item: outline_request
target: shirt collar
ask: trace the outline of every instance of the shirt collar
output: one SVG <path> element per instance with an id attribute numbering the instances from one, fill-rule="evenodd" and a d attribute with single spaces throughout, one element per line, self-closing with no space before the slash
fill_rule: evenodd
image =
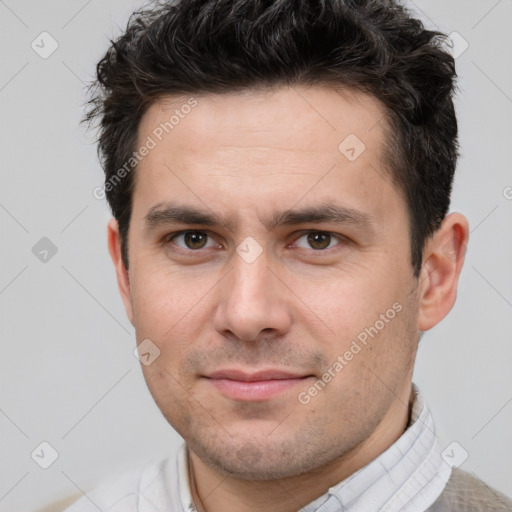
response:
<path id="1" fill-rule="evenodd" d="M 451 466 L 443 460 L 438 442 L 432 417 L 426 403 L 414 382 L 412 386 L 413 399 L 409 425 L 401 436 L 389 448 L 368 464 L 344 480 L 329 489 L 329 491 L 303 508 L 298 512 L 361 512 L 371 510 L 382 512 L 424 512 L 437 498 L 444 488 L 451 474 Z M 181 504 L 184 512 L 196 512 L 192 498 L 186 445 L 184 443 L 178 453 L 178 481 Z"/>

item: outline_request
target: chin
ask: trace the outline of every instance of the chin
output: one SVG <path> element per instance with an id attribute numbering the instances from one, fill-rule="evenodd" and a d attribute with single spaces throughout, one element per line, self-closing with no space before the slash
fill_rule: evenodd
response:
<path id="1" fill-rule="evenodd" d="M 280 440 L 277 445 L 267 441 L 256 441 L 253 439 L 234 442 L 233 446 L 204 444 L 187 442 L 188 445 L 204 463 L 226 476 L 243 480 L 264 481 L 288 478 L 310 471 L 327 462 L 320 459 L 318 452 L 313 453 L 302 450 L 297 450 L 297 444 L 291 441 L 289 450 Z"/>

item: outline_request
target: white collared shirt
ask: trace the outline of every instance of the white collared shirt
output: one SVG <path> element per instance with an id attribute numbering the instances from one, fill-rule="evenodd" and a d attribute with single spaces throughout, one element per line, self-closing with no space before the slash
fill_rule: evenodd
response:
<path id="1" fill-rule="evenodd" d="M 442 458 L 431 414 L 417 387 L 413 384 L 413 401 L 410 424 L 396 442 L 367 465 L 333 487 L 326 493 L 303 508 L 298 512 L 424 512 L 441 494 L 451 474 L 451 466 Z M 100 509 L 104 512 L 197 512 L 192 499 L 189 477 L 186 445 L 183 444 L 176 455 L 159 461 L 142 471 L 128 473 L 121 478 L 111 479 L 81 498 L 64 512 L 87 512 Z"/>

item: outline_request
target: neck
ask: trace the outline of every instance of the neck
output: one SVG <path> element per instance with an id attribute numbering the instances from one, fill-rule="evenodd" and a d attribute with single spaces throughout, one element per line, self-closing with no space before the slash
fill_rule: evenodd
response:
<path id="1" fill-rule="evenodd" d="M 188 462 L 190 474 L 191 493 L 198 512 L 223 512 L 227 510 L 236 510 L 240 512 L 254 512 L 264 510 L 272 510 L 276 512 L 295 512 L 324 494 L 331 488 L 371 462 L 393 444 L 403 433 L 408 425 L 412 400 L 411 387 L 395 402 L 370 436 L 349 452 L 321 467 L 309 472 L 292 477 L 269 481 L 249 481 L 222 474 L 206 464 L 192 451 L 188 450 Z"/>

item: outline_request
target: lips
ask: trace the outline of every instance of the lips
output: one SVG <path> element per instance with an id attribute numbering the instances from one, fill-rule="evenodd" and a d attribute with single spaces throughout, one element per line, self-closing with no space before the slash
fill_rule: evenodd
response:
<path id="1" fill-rule="evenodd" d="M 232 400 L 239 401 L 264 401 L 269 400 L 305 382 L 303 381 L 313 376 L 305 375 L 274 369 L 255 372 L 246 372 L 233 369 L 216 371 L 206 377 L 209 383 L 213 385 L 220 394 Z"/>
<path id="2" fill-rule="evenodd" d="M 232 369 L 234 370 L 222 370 L 211 373 L 207 378 L 218 379 L 227 379 L 246 382 L 250 382 L 272 380 L 281 380 L 301 378 L 305 377 L 305 375 L 291 373 L 278 370 L 267 370 L 250 373 Z"/>

